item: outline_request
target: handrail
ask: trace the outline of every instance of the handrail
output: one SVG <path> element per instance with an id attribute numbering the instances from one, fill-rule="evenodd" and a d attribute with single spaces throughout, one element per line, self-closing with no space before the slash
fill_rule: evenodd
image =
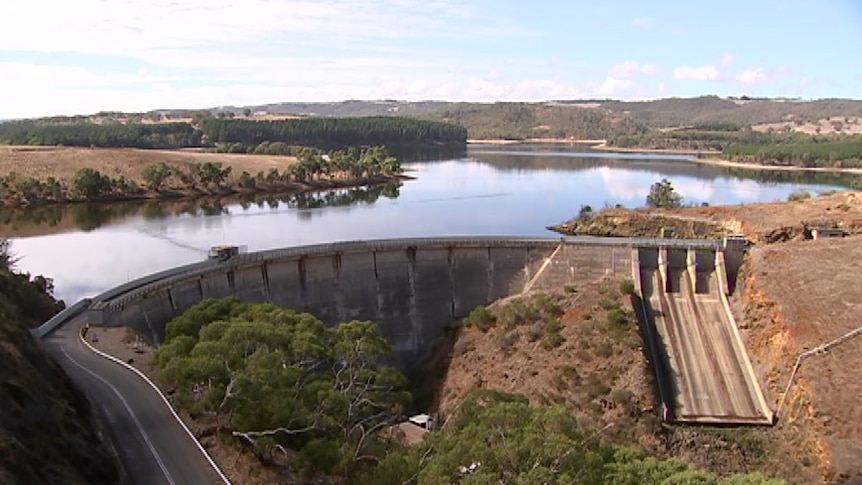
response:
<path id="1" fill-rule="evenodd" d="M 774 415 L 778 417 L 782 407 L 791 388 L 795 377 L 801 367 L 802 363 L 809 357 L 827 352 L 832 348 L 852 338 L 862 334 L 862 327 L 859 327 L 833 340 L 808 351 L 802 353 L 798 356 L 795 364 Z"/>

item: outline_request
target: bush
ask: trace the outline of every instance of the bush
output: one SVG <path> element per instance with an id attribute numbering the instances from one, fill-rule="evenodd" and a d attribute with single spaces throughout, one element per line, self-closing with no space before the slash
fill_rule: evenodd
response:
<path id="1" fill-rule="evenodd" d="M 98 171 L 91 168 L 82 168 L 75 173 L 72 182 L 72 189 L 75 194 L 87 198 L 95 198 L 111 192 L 112 188 L 112 180 L 107 176 L 102 174 Z"/>
<path id="2" fill-rule="evenodd" d="M 529 342 L 534 342 L 540 339 L 544 333 L 544 322 L 537 322 L 532 325 L 527 329 L 526 334 L 527 338 Z"/>
<path id="3" fill-rule="evenodd" d="M 607 358 L 613 355 L 613 347 L 611 343 L 607 341 L 601 341 L 597 346 L 595 352 L 598 356 Z"/>
<path id="4" fill-rule="evenodd" d="M 541 313 L 538 309 L 519 298 L 511 301 L 501 309 L 499 321 L 508 328 L 513 328 L 523 324 L 535 321 L 541 318 Z"/>
<path id="5" fill-rule="evenodd" d="M 518 330 L 510 330 L 512 331 L 502 332 L 495 338 L 495 342 L 498 348 L 505 350 L 510 349 L 517 341 L 520 336 Z"/>
<path id="6" fill-rule="evenodd" d="M 626 389 L 615 389 L 610 393 L 610 397 L 612 401 L 619 405 L 627 405 L 631 403 L 634 396 L 632 392 Z"/>
<path id="7" fill-rule="evenodd" d="M 558 347 L 566 341 L 559 332 L 554 332 L 550 333 L 546 333 L 542 339 L 542 347 L 547 350 Z"/>
<path id="8" fill-rule="evenodd" d="M 599 306 L 605 310 L 610 310 L 619 309 L 621 304 L 617 299 L 606 298 L 599 302 Z"/>
<path id="9" fill-rule="evenodd" d="M 468 316 L 464 321 L 464 326 L 474 326 L 484 332 L 488 330 L 494 326 L 496 322 L 496 316 L 485 307 L 483 306 L 478 306 L 472 310 Z"/>
<path id="10" fill-rule="evenodd" d="M 624 328 L 628 326 L 629 322 L 629 317 L 625 311 L 621 309 L 617 308 L 610 311 L 607 315 L 607 323 L 612 327 L 620 328 Z"/>
<path id="11" fill-rule="evenodd" d="M 619 290 L 621 294 L 630 296 L 635 293 L 635 284 L 633 280 L 626 279 L 620 283 L 620 288 Z"/>
<path id="12" fill-rule="evenodd" d="M 812 196 L 810 192 L 806 190 L 802 189 L 798 189 L 793 192 L 787 198 L 788 202 L 797 202 L 806 200 L 811 198 Z"/>
<path id="13" fill-rule="evenodd" d="M 541 294 L 536 297 L 534 301 L 539 311 L 545 315 L 555 318 L 562 316 L 565 312 L 558 302 L 550 296 L 545 294 Z"/>

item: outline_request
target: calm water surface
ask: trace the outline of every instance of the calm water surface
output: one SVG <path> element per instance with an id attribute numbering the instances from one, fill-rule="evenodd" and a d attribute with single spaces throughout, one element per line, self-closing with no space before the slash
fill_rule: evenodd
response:
<path id="1" fill-rule="evenodd" d="M 632 208 L 643 205 L 651 184 L 668 176 L 688 203 L 735 204 L 782 200 L 799 188 L 816 191 L 840 188 L 840 181 L 808 179 L 799 175 L 781 182 L 755 181 L 754 175 L 685 161 L 685 156 L 590 152 L 582 147 L 514 146 L 471 146 L 466 155 L 451 159 L 404 163 L 416 180 L 406 181 L 398 190 L 344 191 L 307 197 L 245 203 L 235 202 L 209 203 L 203 206 L 173 202 L 152 206 L 129 204 L 84 210 L 80 207 L 48 210 L 49 216 L 27 213 L 9 218 L 18 221 L 0 225 L 0 234 L 12 238 L 20 269 L 54 277 L 57 296 L 70 303 L 82 297 L 94 295 L 118 284 L 158 270 L 203 259 L 210 246 L 223 243 L 246 245 L 249 251 L 296 245 L 361 239 L 458 235 L 555 235 L 545 227 L 573 218 L 584 203 L 596 208 L 621 204 Z"/>

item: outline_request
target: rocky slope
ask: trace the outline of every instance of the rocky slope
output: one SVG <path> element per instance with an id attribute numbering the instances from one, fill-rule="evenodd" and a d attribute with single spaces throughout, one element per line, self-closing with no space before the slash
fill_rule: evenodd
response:
<path id="1" fill-rule="evenodd" d="M 527 295 L 493 303 L 488 310 L 497 318 L 492 324 L 472 323 L 449 335 L 449 344 L 438 349 L 436 361 L 424 371 L 438 378 L 432 384 L 437 392 L 427 408 L 437 413 L 443 426 L 469 391 L 477 387 L 524 394 L 533 404 L 554 404 L 567 406 L 585 428 L 593 430 L 596 439 L 642 448 L 657 456 L 680 458 L 700 468 L 722 475 L 759 471 L 797 483 L 807 483 L 819 476 L 814 471 L 800 476 L 796 468 L 782 467 L 780 462 L 790 456 L 783 446 L 784 436 L 777 434 L 770 428 L 723 428 L 667 425 L 660 422 L 652 368 L 643 351 L 639 325 L 623 282 L 605 279 L 592 284 L 551 293 Z"/>

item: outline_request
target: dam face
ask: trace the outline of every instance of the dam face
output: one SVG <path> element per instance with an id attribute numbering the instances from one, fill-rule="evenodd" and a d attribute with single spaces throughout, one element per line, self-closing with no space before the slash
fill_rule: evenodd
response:
<path id="1" fill-rule="evenodd" d="M 478 306 L 527 291 L 560 288 L 568 284 L 588 284 L 604 276 L 627 278 L 632 276 L 632 248 L 637 247 L 667 245 L 669 240 L 598 238 L 446 238 L 366 241 L 307 246 L 239 255 L 224 262 L 208 261 L 181 267 L 148 276 L 120 286 L 94 298 L 87 311 L 88 320 L 101 325 L 131 327 L 159 343 L 164 339 L 166 323 L 203 299 L 233 296 L 249 302 L 272 302 L 282 307 L 313 314 L 330 326 L 357 319 L 376 321 L 393 349 L 396 366 L 408 370 L 424 358 L 445 330 Z M 706 248 L 717 248 L 717 241 L 699 241 Z"/>

